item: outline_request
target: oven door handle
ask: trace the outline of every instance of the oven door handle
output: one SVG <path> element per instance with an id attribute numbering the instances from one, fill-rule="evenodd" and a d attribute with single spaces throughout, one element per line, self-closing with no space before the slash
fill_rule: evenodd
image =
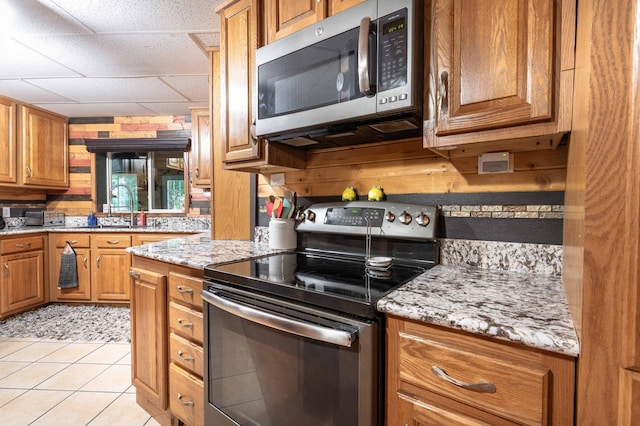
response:
<path id="1" fill-rule="evenodd" d="M 351 347 L 357 339 L 357 331 L 347 331 L 334 329 L 303 321 L 285 317 L 247 305 L 226 299 L 216 294 L 203 290 L 201 294 L 202 298 L 208 303 L 231 314 L 255 323 L 288 333 L 290 333 L 315 340 L 345 347 Z"/>

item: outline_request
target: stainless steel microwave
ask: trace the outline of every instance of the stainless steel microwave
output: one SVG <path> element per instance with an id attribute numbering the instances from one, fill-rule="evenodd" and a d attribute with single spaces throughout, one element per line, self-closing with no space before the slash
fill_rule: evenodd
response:
<path id="1" fill-rule="evenodd" d="M 422 135 L 422 106 L 424 49 L 423 34 L 424 20 L 422 0 L 368 0 L 351 8 L 258 49 L 256 53 L 257 79 L 257 105 L 256 134 L 260 137 L 298 147 L 309 149 L 348 145 L 417 136 Z"/>

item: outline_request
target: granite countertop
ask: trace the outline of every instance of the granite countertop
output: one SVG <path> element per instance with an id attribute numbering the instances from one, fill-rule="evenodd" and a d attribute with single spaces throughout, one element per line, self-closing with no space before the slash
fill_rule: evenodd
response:
<path id="1" fill-rule="evenodd" d="M 476 334 L 523 344 L 527 346 L 572 356 L 579 355 L 579 344 L 564 292 L 561 277 L 508 272 L 464 266 L 451 266 L 437 265 L 417 278 L 380 300 L 377 305 L 379 311 L 397 316 L 460 330 Z"/>
<path id="2" fill-rule="evenodd" d="M 186 237 L 173 239 L 132 247 L 125 249 L 130 253 L 137 256 L 153 259 L 194 268 L 201 269 L 213 263 L 220 263 L 277 252 L 278 250 L 270 249 L 268 243 L 260 243 L 251 241 L 229 240 L 211 240 L 209 232 Z"/>
<path id="3" fill-rule="evenodd" d="M 380 312 L 491 337 L 571 356 L 578 356 L 579 344 L 563 290 L 561 277 L 484 269 L 468 266 L 452 266 L 436 265 L 436 266 L 382 299 L 376 305 Z M 128 252 L 139 256 L 200 269 L 212 263 L 219 263 L 276 252 L 266 244 L 248 241 L 210 240 L 210 234 L 206 233 L 128 248 Z"/>
<path id="4" fill-rule="evenodd" d="M 130 228 L 126 226 L 103 227 L 73 226 L 26 226 L 20 227 L 7 228 L 0 230 L 0 236 L 40 233 L 46 232 L 51 233 L 86 232 L 93 233 L 116 233 L 120 232 L 133 233 L 186 233 L 201 232 L 201 230 L 194 230 L 188 226 L 182 227 L 171 227 L 166 228 L 147 226 L 135 226 Z"/>

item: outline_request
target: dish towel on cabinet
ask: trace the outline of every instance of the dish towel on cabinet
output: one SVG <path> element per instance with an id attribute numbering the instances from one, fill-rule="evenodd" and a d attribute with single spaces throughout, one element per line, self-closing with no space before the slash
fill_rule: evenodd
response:
<path id="1" fill-rule="evenodd" d="M 76 257 L 75 251 L 69 242 L 67 242 L 61 256 L 60 273 L 58 283 L 58 289 L 69 288 L 73 288 L 78 287 L 78 277 Z"/>

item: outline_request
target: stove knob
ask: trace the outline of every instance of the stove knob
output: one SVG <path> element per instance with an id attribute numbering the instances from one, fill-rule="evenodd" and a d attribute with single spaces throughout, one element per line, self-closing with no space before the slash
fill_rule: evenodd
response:
<path id="1" fill-rule="evenodd" d="M 392 212 L 388 212 L 385 216 L 385 219 L 389 222 L 394 222 L 396 218 L 396 217 Z"/>
<path id="2" fill-rule="evenodd" d="M 306 215 L 306 218 L 310 221 L 315 222 L 316 216 L 316 214 L 312 211 L 309 210 Z"/>
<path id="3" fill-rule="evenodd" d="M 409 214 L 405 211 L 403 211 L 403 213 L 399 215 L 399 220 L 402 224 L 407 225 L 411 223 L 412 219 L 411 215 Z"/>
<path id="4" fill-rule="evenodd" d="M 416 220 L 417 224 L 423 227 L 425 227 L 430 224 L 430 219 L 428 215 L 424 213 L 420 213 L 416 218 Z"/>

